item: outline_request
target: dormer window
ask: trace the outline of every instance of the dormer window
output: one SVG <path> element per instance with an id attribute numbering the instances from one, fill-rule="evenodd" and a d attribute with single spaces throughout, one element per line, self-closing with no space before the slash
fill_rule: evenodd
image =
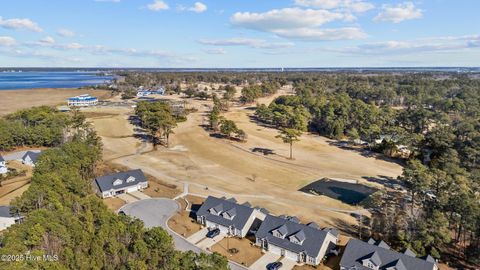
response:
<path id="1" fill-rule="evenodd" d="M 223 218 L 231 220 L 233 220 L 233 219 L 236 215 L 236 209 L 234 208 L 231 209 L 222 213 Z"/>
<path id="2" fill-rule="evenodd" d="M 296 233 L 290 236 L 289 238 L 290 242 L 301 245 L 304 241 L 306 238 L 305 234 L 303 230 L 301 230 Z"/>
<path id="3" fill-rule="evenodd" d="M 126 182 L 129 183 L 134 182 L 136 180 L 135 177 L 131 176 L 127 178 Z"/>
<path id="4" fill-rule="evenodd" d="M 223 209 L 223 205 L 221 204 L 218 205 L 209 209 L 209 211 L 211 214 L 219 216 L 222 213 Z"/>
<path id="5" fill-rule="evenodd" d="M 276 229 L 272 231 L 272 235 L 279 238 L 284 239 L 286 236 L 288 232 L 286 225 L 285 224 Z"/>
<path id="6" fill-rule="evenodd" d="M 362 260 L 362 265 L 370 269 L 377 270 L 378 270 L 381 264 L 381 262 L 379 254 L 377 252 L 373 252 L 366 258 Z"/>
<path id="7" fill-rule="evenodd" d="M 117 186 L 122 184 L 124 182 L 120 179 L 116 179 L 113 183 L 113 186 Z"/>

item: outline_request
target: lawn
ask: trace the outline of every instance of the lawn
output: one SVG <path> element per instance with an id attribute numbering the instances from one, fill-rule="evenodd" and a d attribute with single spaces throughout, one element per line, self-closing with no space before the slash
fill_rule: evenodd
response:
<path id="1" fill-rule="evenodd" d="M 147 175 L 147 177 L 149 181 L 149 186 L 143 192 L 147 195 L 153 198 L 173 198 L 180 194 L 182 192 L 174 185 L 165 183 L 152 177 Z"/>
<path id="2" fill-rule="evenodd" d="M 260 248 L 253 246 L 253 243 L 249 240 L 245 238 L 241 239 L 237 238 L 225 238 L 210 248 L 212 251 L 217 252 L 225 256 L 229 259 L 243 265 L 248 266 L 252 265 L 256 261 L 263 255 Z M 236 253 L 231 253 L 227 250 L 236 249 L 239 251 Z"/>
<path id="3" fill-rule="evenodd" d="M 192 235 L 197 232 L 201 229 L 201 225 L 197 223 L 189 211 L 185 211 L 186 203 L 184 199 L 179 199 L 178 201 L 180 204 L 180 210 L 173 216 L 168 220 L 168 226 L 174 231 L 186 238 Z"/>
<path id="4" fill-rule="evenodd" d="M 106 206 L 111 210 L 115 212 L 127 203 L 123 200 L 119 198 L 113 197 L 115 198 L 107 198 L 103 200 Z"/>

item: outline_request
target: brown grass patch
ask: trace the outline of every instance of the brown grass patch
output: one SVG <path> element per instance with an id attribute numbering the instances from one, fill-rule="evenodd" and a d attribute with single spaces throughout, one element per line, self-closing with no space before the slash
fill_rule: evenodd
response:
<path id="1" fill-rule="evenodd" d="M 196 205 L 200 205 L 204 203 L 203 202 L 205 201 L 205 198 L 192 195 L 188 195 L 184 197 L 186 198 L 185 199 L 189 201 L 192 206 L 192 204 Z"/>
<path id="2" fill-rule="evenodd" d="M 181 191 L 174 185 L 168 184 L 156 179 L 152 177 L 146 177 L 149 178 L 149 184 L 148 188 L 143 191 L 145 194 L 151 197 L 156 198 L 169 198 L 171 199 L 175 197 L 181 193 Z"/>
<path id="3" fill-rule="evenodd" d="M 15 161 L 9 161 L 7 165 L 10 168 L 15 168 L 18 172 L 25 171 L 25 175 L 20 175 L 2 182 L 2 186 L 0 188 L 0 205 L 9 205 L 11 201 L 15 198 L 20 196 L 27 190 L 30 185 L 32 174 L 33 168 L 22 164 L 21 162 Z"/>
<path id="4" fill-rule="evenodd" d="M 122 206 L 126 204 L 122 199 L 114 197 L 115 198 L 109 198 L 103 199 L 104 204 L 106 205 L 108 209 L 112 210 L 114 212 L 118 211 Z"/>
<path id="5" fill-rule="evenodd" d="M 180 210 L 173 216 L 168 220 L 168 226 L 174 231 L 186 238 L 201 230 L 201 225 L 196 222 L 196 220 L 189 216 L 192 214 L 188 211 L 185 211 L 186 203 L 184 199 L 177 200 L 180 204 Z"/>
<path id="6" fill-rule="evenodd" d="M 253 242 L 245 238 L 242 239 L 238 238 L 225 238 L 210 248 L 212 251 L 217 252 L 225 256 L 229 259 L 243 265 L 248 266 L 252 265 L 256 261 L 263 255 L 260 248 L 253 246 Z M 238 253 L 231 254 L 228 250 L 233 248 L 237 249 Z"/>
<path id="7" fill-rule="evenodd" d="M 67 103 L 66 99 L 70 97 L 82 94 L 90 94 L 96 96 L 101 100 L 111 97 L 111 91 L 88 89 L 54 89 L 48 88 L 46 89 L 38 89 L 16 90 L 4 90 L 0 91 L 0 115 L 5 115 L 16 111 L 22 109 L 45 105 L 50 106 L 62 105 Z"/>

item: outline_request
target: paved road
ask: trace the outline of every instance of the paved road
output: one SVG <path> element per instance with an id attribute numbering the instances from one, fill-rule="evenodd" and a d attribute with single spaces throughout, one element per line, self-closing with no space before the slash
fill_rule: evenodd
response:
<path id="1" fill-rule="evenodd" d="M 157 227 L 159 226 L 164 228 L 173 238 L 177 250 L 184 251 L 192 250 L 196 253 L 205 252 L 182 237 L 175 233 L 167 226 L 167 222 L 170 217 L 175 214 L 179 207 L 178 203 L 174 200 L 162 198 L 153 198 L 138 201 L 125 205 L 121 208 L 119 210 L 130 216 L 135 217 L 143 221 L 147 228 Z M 245 270 L 247 269 L 236 264 L 229 262 L 229 265 L 232 270 Z"/>

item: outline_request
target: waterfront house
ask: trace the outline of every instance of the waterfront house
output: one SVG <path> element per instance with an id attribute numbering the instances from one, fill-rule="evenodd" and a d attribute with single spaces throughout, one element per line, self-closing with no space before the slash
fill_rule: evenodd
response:
<path id="1" fill-rule="evenodd" d="M 68 106 L 80 107 L 93 106 L 98 104 L 98 98 L 90 95 L 88 94 L 85 94 L 73 97 L 72 97 L 68 99 Z"/>
<path id="2" fill-rule="evenodd" d="M 103 198 L 114 197 L 121 194 L 133 192 L 142 190 L 148 187 L 148 181 L 145 176 L 141 169 L 137 169 L 124 172 L 117 173 L 96 178 L 94 181 L 94 185 L 97 189 L 97 193 Z"/>
<path id="3" fill-rule="evenodd" d="M 340 269 L 343 270 L 411 270 L 437 270 L 438 267 L 434 259 L 430 256 L 423 258 L 417 258 L 415 253 L 408 249 L 407 249 L 402 253 L 389 249 L 391 248 L 383 241 L 375 241 L 371 239 L 367 242 L 356 239 L 351 239 L 347 244 L 340 263 Z"/>
<path id="4" fill-rule="evenodd" d="M 298 263 L 303 263 L 315 266 L 319 264 L 325 256 L 335 249 L 338 239 L 338 231 L 334 229 L 322 229 L 316 224 L 312 222 L 307 224 L 301 224 L 296 217 L 277 216 L 267 215 L 265 219 L 260 226 L 256 234 L 256 245 L 261 247 L 264 250 L 285 257 Z"/>

